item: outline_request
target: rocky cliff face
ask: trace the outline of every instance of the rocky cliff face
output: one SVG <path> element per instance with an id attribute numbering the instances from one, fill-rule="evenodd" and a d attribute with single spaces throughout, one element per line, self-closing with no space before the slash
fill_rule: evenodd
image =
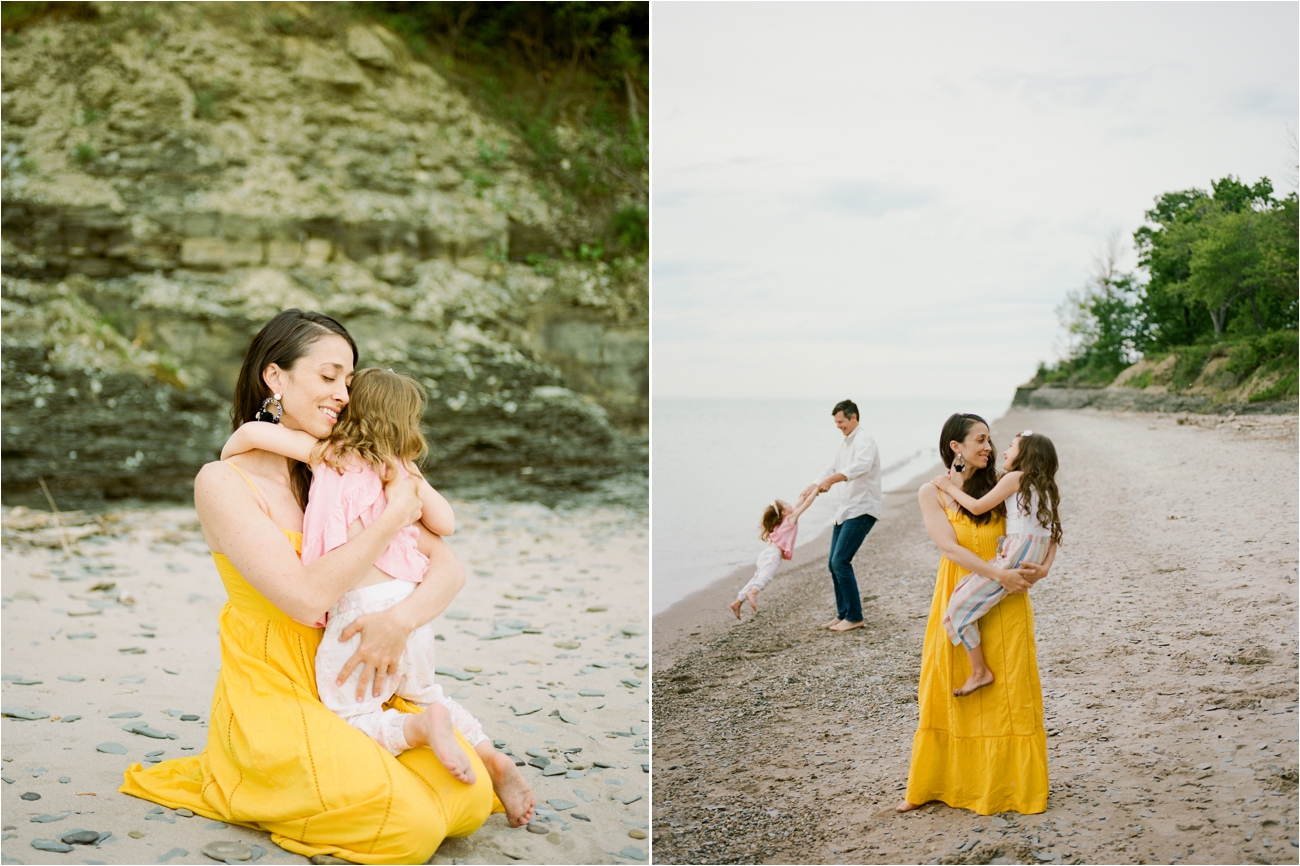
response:
<path id="1" fill-rule="evenodd" d="M 411 59 L 398 39 L 378 26 L 341 20 L 307 4 L 100 4 L 98 19 L 50 21 L 7 38 L 3 58 L 3 482 L 6 495 L 33 488 L 39 475 L 73 498 L 128 495 L 183 496 L 196 468 L 214 456 L 229 429 L 227 402 L 247 343 L 269 316 L 288 307 L 319 310 L 342 320 L 359 340 L 362 366 L 389 365 L 422 380 L 432 397 L 425 417 L 436 466 L 575 475 L 627 460 L 627 432 L 644 432 L 648 403 L 648 276 L 644 260 L 585 261 L 569 254 L 597 232 L 581 207 L 526 171 L 517 139 L 482 115 L 430 68 Z"/>

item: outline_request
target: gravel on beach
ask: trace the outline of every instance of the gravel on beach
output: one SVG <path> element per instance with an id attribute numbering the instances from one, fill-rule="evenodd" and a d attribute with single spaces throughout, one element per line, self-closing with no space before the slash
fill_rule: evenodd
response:
<path id="1" fill-rule="evenodd" d="M 1297 863 L 1297 419 L 1293 416 L 1228 417 L 1080 411 L 1013 411 L 992 426 L 997 449 L 1022 428 L 1047 434 L 1058 447 L 1065 541 L 1050 576 L 1032 590 L 1049 751 L 1050 799 L 1045 814 L 982 816 L 934 803 L 902 816 L 892 810 L 903 795 L 916 719 L 920 652 L 939 554 L 924 531 L 914 490 L 936 470 L 885 497 L 884 514 L 855 559 L 868 625 L 839 635 L 815 628 L 834 614 L 823 539 L 806 545 L 759 597 L 760 612 L 737 623 L 725 606 L 749 574 L 742 572 L 687 599 L 654 619 L 654 855 L 656 862 L 1089 863 Z"/>
<path id="2" fill-rule="evenodd" d="M 125 767 L 194 754 L 206 743 L 208 712 L 220 660 L 216 617 L 226 597 L 192 508 L 135 508 L 107 514 L 72 516 L 71 557 L 64 556 L 61 531 L 45 514 L 10 508 L 3 513 L 3 763 L 4 863 L 114 863 L 309 862 L 271 843 L 270 835 L 117 794 Z M 630 833 L 649 831 L 648 546 L 645 511 L 599 505 L 553 510 L 535 503 L 455 502 L 459 529 L 449 542 L 466 567 L 467 585 L 440 619 L 437 666 L 444 689 L 478 717 L 498 747 L 523 762 L 536 751 L 552 769 L 520 766 L 537 797 L 537 818 L 526 828 L 511 829 L 499 813 L 469 838 L 446 840 L 430 862 L 628 863 L 647 860 L 650 846 Z"/>

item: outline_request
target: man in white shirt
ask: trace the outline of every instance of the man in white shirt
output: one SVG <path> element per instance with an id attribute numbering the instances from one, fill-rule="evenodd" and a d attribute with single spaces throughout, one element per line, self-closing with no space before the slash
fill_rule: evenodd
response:
<path id="1" fill-rule="evenodd" d="M 831 410 L 835 424 L 845 437 L 832 463 L 800 496 L 806 495 L 815 489 L 825 492 L 842 482 L 841 502 L 833 528 L 829 561 L 837 608 L 837 617 L 821 627 L 837 631 L 846 631 L 864 626 L 859 592 L 851 561 L 879 517 L 882 503 L 880 462 L 878 450 L 873 440 L 859 429 L 859 410 L 855 403 L 844 399 Z"/>

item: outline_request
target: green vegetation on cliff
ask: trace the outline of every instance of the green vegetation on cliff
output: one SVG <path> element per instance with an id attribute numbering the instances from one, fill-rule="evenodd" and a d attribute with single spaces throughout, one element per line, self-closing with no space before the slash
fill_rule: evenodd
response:
<path id="1" fill-rule="evenodd" d="M 17 496 L 45 478 L 61 497 L 182 496 L 198 465 L 215 455 L 228 424 L 224 411 L 247 342 L 267 318 L 285 307 L 315 309 L 341 319 L 359 340 L 362 365 L 389 365 L 422 380 L 431 395 L 425 420 L 437 477 L 478 471 L 523 484 L 581 485 L 643 463 L 648 403 L 648 263 L 634 210 L 645 206 L 644 186 L 619 180 L 616 140 L 638 131 L 631 111 L 606 124 L 596 109 L 619 93 L 597 85 L 613 69 L 605 41 L 636 40 L 624 7 L 547 5 L 540 21 L 488 4 L 460 8 L 472 37 L 440 36 L 431 10 L 395 4 L 216 3 L 5 4 L 2 130 L 4 493 Z M 560 47 L 576 64 L 568 90 L 512 116 L 476 92 L 489 73 L 507 75 L 511 52 L 484 61 L 480 52 L 518 38 L 530 20 Z M 526 135 L 528 116 L 545 120 L 560 155 L 553 166 Z M 583 45 L 556 37 L 558 22 L 587 22 Z M 645 99 L 625 57 L 624 99 Z M 565 171 L 590 162 L 595 181 L 572 185 Z"/>
<path id="2" fill-rule="evenodd" d="M 1145 214 L 1146 223 L 1134 233 L 1140 273 L 1125 273 L 1117 270 L 1117 238 L 1102 256 L 1084 289 L 1070 294 L 1059 312 L 1071 341 L 1066 358 L 1054 367 L 1041 367 L 1033 383 L 1098 387 L 1109 384 L 1213 395 L 1220 399 L 1251 402 L 1296 399 L 1298 350 L 1297 315 L 1300 298 L 1297 265 L 1300 231 L 1296 192 L 1278 199 L 1268 178 L 1249 186 L 1230 176 L 1213 182 L 1211 191 L 1192 189 L 1163 194 Z"/>

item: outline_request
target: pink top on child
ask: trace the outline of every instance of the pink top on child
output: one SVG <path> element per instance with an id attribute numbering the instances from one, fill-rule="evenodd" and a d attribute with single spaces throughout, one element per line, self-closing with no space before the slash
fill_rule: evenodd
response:
<path id="1" fill-rule="evenodd" d="M 792 559 L 792 554 L 798 530 L 798 524 L 788 516 L 769 534 L 769 542 L 779 547 L 782 553 L 782 559 L 788 560 Z"/>
<path id="2" fill-rule="evenodd" d="M 314 473 L 307 506 L 304 511 L 301 561 L 307 565 L 348 541 L 348 528 L 359 519 L 365 528 L 383 513 L 386 503 L 382 479 L 368 461 L 354 457 L 342 474 L 321 464 Z M 429 559 L 418 550 L 419 531 L 413 524 L 402 529 L 373 563 L 378 569 L 391 577 L 417 584 L 421 582 L 429 564 Z"/>

